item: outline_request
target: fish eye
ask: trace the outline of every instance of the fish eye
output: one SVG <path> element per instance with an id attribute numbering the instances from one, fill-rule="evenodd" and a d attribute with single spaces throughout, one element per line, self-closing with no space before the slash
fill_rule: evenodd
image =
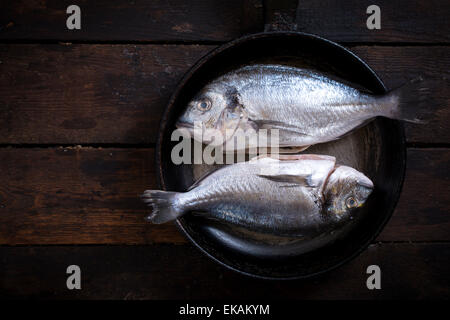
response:
<path id="1" fill-rule="evenodd" d="M 203 112 L 207 111 L 211 109 L 211 102 L 209 100 L 205 99 L 206 100 L 199 101 L 196 106 L 198 110 Z"/>
<path id="2" fill-rule="evenodd" d="M 346 206 L 349 208 L 353 208 L 357 206 L 358 204 L 355 198 L 351 196 L 346 199 Z"/>

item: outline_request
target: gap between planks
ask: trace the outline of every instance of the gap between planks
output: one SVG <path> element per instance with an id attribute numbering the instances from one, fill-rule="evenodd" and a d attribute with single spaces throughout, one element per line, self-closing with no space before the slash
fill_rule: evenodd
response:
<path id="1" fill-rule="evenodd" d="M 9 149 L 7 148 L 16 149 L 31 149 L 35 148 L 46 149 L 56 148 L 91 149 L 107 149 L 111 148 L 122 149 L 156 149 L 156 143 L 139 143 L 135 144 L 131 143 L 105 143 L 83 144 L 74 144 L 0 144 L 0 149 Z M 406 142 L 406 149 L 446 149 L 450 148 L 450 143 L 428 143 Z"/>
<path id="2" fill-rule="evenodd" d="M 70 40 L 58 39 L 54 40 L 48 39 L 39 40 L 31 39 L 0 39 L 0 45 L 5 44 L 24 44 L 43 45 L 47 44 L 52 45 L 58 44 L 63 45 L 81 44 L 104 45 L 183 45 L 222 45 L 233 41 L 240 38 L 240 37 L 228 41 L 206 40 L 138 40 L 116 40 L 112 41 L 108 40 Z M 444 42 L 434 42 L 430 43 L 426 42 L 370 42 L 364 41 L 358 42 L 332 41 L 346 47 L 369 46 L 392 47 L 406 47 L 410 46 L 415 47 L 446 47 L 450 46 L 450 43 Z M 262 33 L 269 33 L 292 32 L 304 33 L 308 34 L 307 32 L 291 31 L 270 31 L 268 32 L 259 32 Z M 248 34 L 246 35 L 242 35 L 241 37 L 249 36 L 253 34 Z M 312 34 L 320 37 L 322 36 L 318 34 Z"/>
<path id="3" fill-rule="evenodd" d="M 142 244 L 140 243 L 110 243 L 112 244 L 104 243 L 95 243 L 73 244 L 68 243 L 54 244 L 41 244 L 37 243 L 35 244 L 0 244 L 0 248 L 5 247 L 125 247 L 148 247 L 169 245 L 180 246 L 194 246 L 186 237 L 186 242 L 166 242 Z M 440 244 L 445 245 L 450 244 L 449 240 L 432 240 L 428 241 L 374 241 L 369 244 L 369 246 L 384 245 L 427 245 Z"/>

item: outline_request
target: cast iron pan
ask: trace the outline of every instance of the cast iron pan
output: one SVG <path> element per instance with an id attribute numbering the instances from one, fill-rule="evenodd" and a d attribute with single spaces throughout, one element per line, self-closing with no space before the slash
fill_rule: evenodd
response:
<path id="1" fill-rule="evenodd" d="M 324 239 L 292 239 L 253 233 L 230 225 L 222 224 L 187 213 L 176 222 L 183 233 L 201 250 L 217 262 L 233 270 L 256 277 L 275 279 L 291 279 L 312 276 L 332 269 L 353 258 L 368 246 L 377 236 L 392 214 L 400 193 L 405 171 L 406 157 L 404 130 L 400 122 L 380 118 L 340 140 L 311 147 L 306 152 L 335 155 L 338 163 L 352 166 L 369 176 L 375 184 L 375 189 L 356 219 L 344 229 L 335 232 L 332 243 L 324 243 Z M 214 170 L 215 166 L 199 165 L 174 165 L 170 158 L 172 147 L 178 142 L 172 142 L 170 138 L 177 119 L 191 98 L 209 81 L 235 68 L 252 63 L 275 63 L 310 68 L 341 78 L 376 94 L 384 93 L 386 88 L 376 74 L 360 59 L 348 50 L 337 44 L 313 35 L 289 32 L 275 32 L 250 35 L 228 43 L 213 51 L 199 61 L 185 76 L 171 98 L 162 120 L 157 145 L 156 160 L 160 186 L 163 190 L 184 191 L 205 171 Z"/>

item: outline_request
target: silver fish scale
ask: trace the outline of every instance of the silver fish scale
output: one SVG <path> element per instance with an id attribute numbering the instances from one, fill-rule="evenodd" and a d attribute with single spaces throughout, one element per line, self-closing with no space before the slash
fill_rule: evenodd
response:
<path id="1" fill-rule="evenodd" d="M 286 232 L 292 230 L 301 231 L 302 235 L 315 232 L 319 225 L 323 225 L 321 185 L 314 188 L 283 182 L 276 182 L 258 175 L 261 171 L 263 163 L 242 163 L 224 167 L 206 177 L 193 189 L 186 193 L 180 194 L 180 203 L 189 209 L 196 211 L 207 211 L 210 217 L 240 225 L 254 230 Z"/>
<path id="2" fill-rule="evenodd" d="M 237 70 L 223 76 L 212 82 L 209 86 L 232 86 L 236 88 L 249 119 L 255 121 L 279 122 L 280 136 L 280 145 L 296 145 L 300 146 L 329 141 L 339 137 L 362 124 L 369 119 L 384 113 L 389 106 L 384 105 L 375 97 L 362 93 L 356 89 L 311 71 L 286 66 L 274 65 L 252 65 Z M 270 129 L 278 126 L 268 125 Z"/>

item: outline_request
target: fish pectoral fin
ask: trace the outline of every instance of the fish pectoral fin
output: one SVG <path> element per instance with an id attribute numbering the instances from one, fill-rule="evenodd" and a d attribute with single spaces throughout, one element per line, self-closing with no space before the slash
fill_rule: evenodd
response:
<path id="1" fill-rule="evenodd" d="M 300 128 L 283 122 L 271 120 L 257 120 L 249 119 L 249 121 L 251 121 L 256 125 L 258 129 L 277 129 L 282 132 L 288 132 L 295 133 L 299 135 L 310 136 L 308 133 L 306 133 Z"/>
<path id="2" fill-rule="evenodd" d="M 317 187 L 312 180 L 312 176 L 311 174 L 303 175 L 291 175 L 287 174 L 271 175 L 261 175 L 261 174 L 257 176 L 273 181 L 294 184 L 301 186 L 309 187 L 314 188 L 312 187 Z"/>
<path id="3" fill-rule="evenodd" d="M 288 161 L 309 160 L 317 160 L 330 161 L 334 163 L 336 162 L 336 158 L 334 156 L 315 154 L 281 154 L 273 155 L 263 154 L 265 155 L 260 155 L 253 158 L 248 162 L 255 162 L 262 159 L 268 158 L 274 161 Z"/>

